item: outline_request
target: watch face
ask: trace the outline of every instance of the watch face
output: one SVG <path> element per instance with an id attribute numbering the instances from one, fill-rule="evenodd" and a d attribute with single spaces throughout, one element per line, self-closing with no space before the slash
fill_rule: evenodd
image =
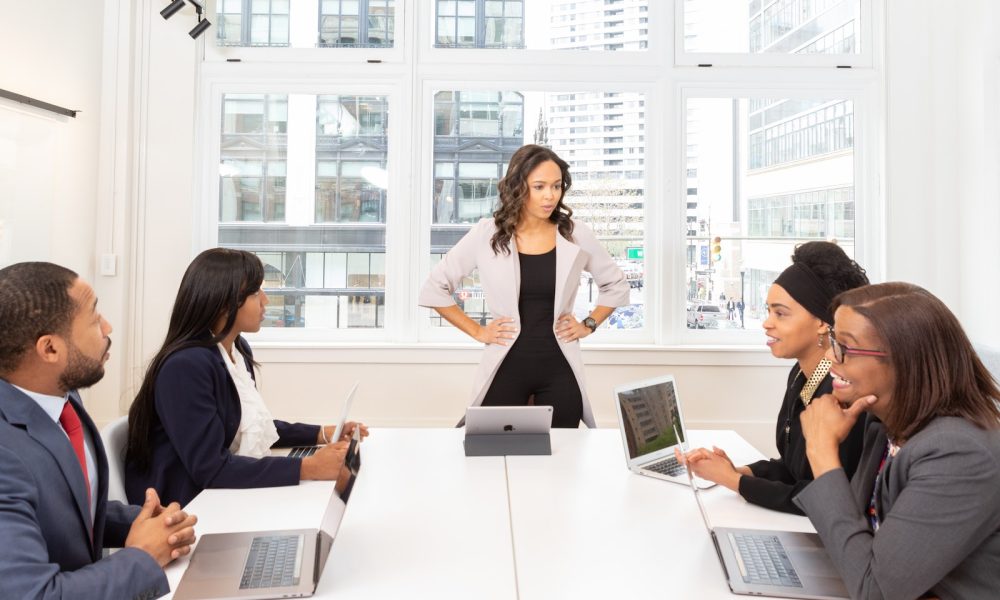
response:
<path id="1" fill-rule="evenodd" d="M 588 317 L 583 320 L 583 324 L 589 328 L 593 331 L 595 331 L 597 326 L 596 322 L 593 318 L 589 317 Z"/>

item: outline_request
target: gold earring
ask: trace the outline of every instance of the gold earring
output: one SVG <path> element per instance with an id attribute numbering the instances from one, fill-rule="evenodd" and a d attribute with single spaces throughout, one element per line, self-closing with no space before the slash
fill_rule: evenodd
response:
<path id="1" fill-rule="evenodd" d="M 824 348 L 823 341 L 824 334 L 820 333 L 819 335 L 818 333 L 818 347 L 820 348 Z"/>

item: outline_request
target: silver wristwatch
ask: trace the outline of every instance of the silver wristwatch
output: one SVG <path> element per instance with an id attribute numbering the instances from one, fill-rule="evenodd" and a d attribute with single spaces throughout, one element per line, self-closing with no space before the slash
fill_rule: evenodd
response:
<path id="1" fill-rule="evenodd" d="M 588 316 L 582 321 L 582 325 L 583 324 L 591 330 L 591 332 L 595 332 L 598 325 L 596 321 L 592 317 Z"/>

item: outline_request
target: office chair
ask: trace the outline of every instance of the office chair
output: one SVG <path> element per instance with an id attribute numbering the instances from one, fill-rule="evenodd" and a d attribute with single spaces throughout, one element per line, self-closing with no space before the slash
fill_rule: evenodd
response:
<path id="1" fill-rule="evenodd" d="M 124 451 L 127 443 L 128 419 L 127 415 L 119 418 L 109 424 L 100 432 L 107 456 L 109 469 L 108 496 L 109 501 L 117 500 L 128 504 L 124 487 Z"/>

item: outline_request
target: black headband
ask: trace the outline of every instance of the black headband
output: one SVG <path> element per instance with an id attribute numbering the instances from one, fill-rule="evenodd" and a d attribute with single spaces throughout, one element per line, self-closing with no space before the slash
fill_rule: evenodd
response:
<path id="1" fill-rule="evenodd" d="M 793 299 L 804 307 L 807 311 L 827 324 L 833 324 L 833 315 L 830 308 L 833 299 L 836 294 L 832 293 L 823 281 L 807 267 L 799 263 L 794 263 L 778 276 L 774 283 L 780 286 L 791 295 Z"/>

